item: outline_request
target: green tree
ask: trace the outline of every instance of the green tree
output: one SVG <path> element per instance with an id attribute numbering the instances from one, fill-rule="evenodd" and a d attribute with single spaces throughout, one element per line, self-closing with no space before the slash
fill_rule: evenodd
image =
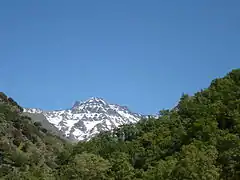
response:
<path id="1" fill-rule="evenodd" d="M 172 175 L 173 175 L 172 179 L 182 179 L 182 180 L 186 179 L 207 180 L 215 180 L 220 179 L 220 169 L 215 165 L 218 157 L 218 153 L 216 148 L 213 146 L 205 146 L 202 142 L 198 142 L 197 145 L 192 144 L 185 146 L 184 145 L 180 154 L 178 163 L 176 165 Z"/>
<path id="2" fill-rule="evenodd" d="M 65 179 L 73 179 L 92 180 L 98 180 L 107 178 L 107 172 L 110 168 L 110 162 L 104 159 L 99 156 L 89 153 L 81 153 L 83 154 L 78 154 L 74 157 L 70 163 L 62 168 L 60 173 L 60 177 L 62 177 Z"/>

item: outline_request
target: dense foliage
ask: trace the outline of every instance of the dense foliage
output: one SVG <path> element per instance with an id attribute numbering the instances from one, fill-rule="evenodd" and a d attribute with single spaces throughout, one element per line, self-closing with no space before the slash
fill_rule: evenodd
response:
<path id="1" fill-rule="evenodd" d="M 46 129 L 42 128 L 40 123 L 34 122 L 28 117 L 23 115 L 23 110 L 12 98 L 8 98 L 4 93 L 0 93 L 0 179 L 7 180 L 21 180 L 50 179 L 55 179 L 55 171 L 58 166 L 57 161 L 57 155 L 62 152 L 65 148 L 65 142 L 57 137 L 49 134 Z"/>
<path id="2" fill-rule="evenodd" d="M 4 179 L 28 179 L 93 180 L 109 179 L 116 180 L 135 180 L 139 179 L 148 180 L 183 180 L 187 179 L 206 180 L 235 180 L 240 179 L 240 68 L 232 71 L 223 78 L 216 79 L 211 83 L 210 87 L 197 93 L 193 96 L 184 94 L 175 108 L 171 110 L 162 110 L 158 119 L 151 118 L 141 120 L 138 124 L 125 125 L 110 132 L 103 132 L 89 141 L 81 142 L 73 146 L 64 142 L 57 138 L 48 134 L 39 124 L 32 124 L 30 119 L 26 117 L 22 117 L 20 112 L 14 110 L 15 105 L 7 104 L 1 104 L 0 111 L 0 128 L 1 138 L 0 153 L 1 157 L 0 162 L 0 177 L 4 177 Z"/>

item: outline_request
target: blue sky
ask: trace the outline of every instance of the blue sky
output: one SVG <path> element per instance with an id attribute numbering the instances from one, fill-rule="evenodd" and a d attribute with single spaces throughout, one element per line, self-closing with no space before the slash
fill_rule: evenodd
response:
<path id="1" fill-rule="evenodd" d="M 1 90 L 13 98 L 23 106 L 28 107 L 37 107 L 45 109 L 61 109 L 71 107 L 75 100 L 84 100 L 93 96 L 101 97 L 110 102 L 126 105 L 134 111 L 146 114 L 157 113 L 160 109 L 173 107 L 183 92 L 191 94 L 208 86 L 212 79 L 223 76 L 232 69 L 240 67 L 240 0 L 203 0 L 199 1 L 185 0 L 162 1 L 158 0 L 145 1 L 141 0 L 123 0 L 119 1 L 107 0 L 93 0 L 85 1 L 73 0 L 69 1 L 57 0 L 43 0 L 39 1 L 25 0 L 0 1 L 0 74 L 1 78 L 0 85 Z"/>

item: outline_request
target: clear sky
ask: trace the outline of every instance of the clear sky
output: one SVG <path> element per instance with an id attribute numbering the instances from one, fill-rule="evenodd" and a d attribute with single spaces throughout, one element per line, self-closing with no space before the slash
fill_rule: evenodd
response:
<path id="1" fill-rule="evenodd" d="M 232 69 L 240 67 L 240 0 L 203 0 L 199 1 L 187 0 L 174 0 L 170 1 L 156 0 L 90 0 L 86 1 L 74 0 L 43 0 L 39 1 L 25 0 L 0 1 L 0 90 L 12 97 L 24 107 L 38 107 L 44 109 L 62 109 L 71 107 L 75 100 L 85 100 L 92 96 L 101 97 L 110 102 L 128 106 L 132 110 L 143 114 L 157 113 L 160 109 L 173 107 L 183 92 L 191 94 L 208 86 L 212 79 L 223 76 Z"/>

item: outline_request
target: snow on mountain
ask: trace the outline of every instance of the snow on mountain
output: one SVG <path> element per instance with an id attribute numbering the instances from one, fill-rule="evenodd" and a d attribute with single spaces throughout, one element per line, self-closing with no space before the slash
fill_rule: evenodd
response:
<path id="1" fill-rule="evenodd" d="M 39 109 L 29 108 L 25 108 L 24 112 L 36 114 L 43 114 L 49 122 L 55 126 L 61 132 L 70 139 L 75 140 L 85 140 L 90 138 L 102 131 L 112 130 L 112 129 L 124 124 L 134 123 L 140 120 L 143 116 L 139 114 L 131 112 L 126 106 L 122 106 L 115 104 L 110 104 L 103 99 L 99 98 L 93 97 L 84 102 L 76 101 L 72 108 L 66 110 L 46 111 Z"/>

